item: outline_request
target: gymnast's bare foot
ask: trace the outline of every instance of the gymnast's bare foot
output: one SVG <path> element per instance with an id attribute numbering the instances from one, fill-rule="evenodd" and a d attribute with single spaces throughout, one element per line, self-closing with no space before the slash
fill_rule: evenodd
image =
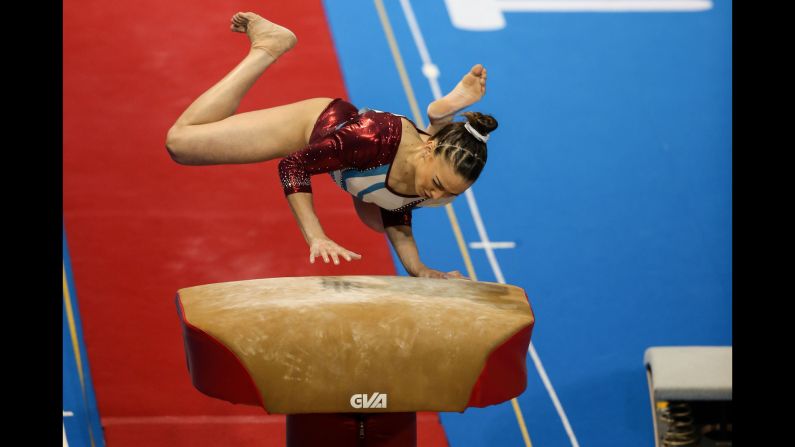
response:
<path id="1" fill-rule="evenodd" d="M 230 29 L 235 32 L 246 33 L 251 42 L 252 49 L 260 49 L 265 51 L 275 58 L 290 50 L 297 42 L 297 38 L 293 32 L 286 28 L 269 21 L 254 13 L 250 12 L 238 12 L 231 19 L 231 24 Z"/>
<path id="2" fill-rule="evenodd" d="M 481 64 L 476 64 L 471 68 L 470 72 L 465 75 L 453 90 L 444 97 L 437 100 L 430 104 L 427 111 L 429 118 L 433 121 L 441 120 L 450 117 L 460 110 L 473 104 L 481 99 L 485 94 L 487 73 L 485 67 Z"/>

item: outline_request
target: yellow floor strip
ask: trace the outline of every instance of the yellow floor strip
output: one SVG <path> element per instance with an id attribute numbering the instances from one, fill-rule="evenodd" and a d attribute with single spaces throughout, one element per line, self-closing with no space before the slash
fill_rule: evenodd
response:
<path id="1" fill-rule="evenodd" d="M 465 242 L 454 210 L 452 204 L 446 204 L 445 208 L 461 254 L 467 270 L 467 274 L 470 279 L 477 282 L 477 276 L 472 262 Z"/>
<path id="2" fill-rule="evenodd" d="M 512 406 L 524 440 L 527 447 L 533 447 L 530 439 L 528 430 L 527 430 L 521 409 L 516 398 L 511 400 Z"/>
<path id="3" fill-rule="evenodd" d="M 81 385 L 81 388 L 85 389 L 85 385 L 84 381 L 82 363 L 77 336 L 77 333 L 68 285 L 65 267 L 63 267 L 63 294 L 69 328 L 70 330 L 72 345 L 76 361 L 78 373 Z"/>
<path id="4" fill-rule="evenodd" d="M 382 0 L 375 0 L 375 4 L 397 68 L 407 98 L 416 124 L 422 128 L 426 127 L 422 114 L 417 104 L 416 98 L 394 35 L 390 22 L 383 4 Z M 473 280 L 477 280 L 474 268 L 456 218 L 454 210 L 451 204 L 446 204 L 445 208 L 450 219 L 459 249 L 464 260 L 468 275 Z"/>
<path id="5" fill-rule="evenodd" d="M 417 104 L 416 98 L 402 59 L 390 22 L 383 4 L 382 0 L 375 0 L 375 5 L 378 11 L 381 22 L 399 73 L 400 78 L 406 94 L 415 122 L 422 128 L 426 127 L 421 113 Z"/>
<path id="6" fill-rule="evenodd" d="M 80 353 L 76 327 L 70 294 L 66 274 L 65 266 L 62 263 L 63 295 L 72 344 L 76 362 L 82 393 L 84 398 L 84 402 L 87 402 L 87 397 L 83 372 L 82 359 Z M 88 431 L 92 447 L 94 447 L 95 444 L 91 427 L 89 422 Z"/>
<path id="7" fill-rule="evenodd" d="M 401 54 L 382 0 L 374 0 L 379 16 L 405 92 L 416 124 L 421 127 L 425 127 L 423 116 L 420 112 Z M 473 280 L 478 280 L 454 210 L 451 204 L 446 204 L 445 208 L 462 257 L 467 269 L 468 276 Z M 511 401 L 526 447 L 533 447 L 518 402 L 514 397 Z"/>

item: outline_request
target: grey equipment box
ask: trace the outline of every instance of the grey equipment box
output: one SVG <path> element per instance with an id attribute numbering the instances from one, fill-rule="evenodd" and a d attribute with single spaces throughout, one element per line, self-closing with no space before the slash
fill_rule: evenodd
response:
<path id="1" fill-rule="evenodd" d="M 732 346 L 676 346 L 672 347 L 650 347 L 645 351 L 644 362 L 646 367 L 654 425 L 655 447 L 691 446 L 706 447 L 731 447 L 732 355 Z"/>

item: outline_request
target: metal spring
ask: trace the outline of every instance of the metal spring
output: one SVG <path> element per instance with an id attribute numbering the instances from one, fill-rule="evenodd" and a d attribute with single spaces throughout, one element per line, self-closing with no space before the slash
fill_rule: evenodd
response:
<path id="1" fill-rule="evenodd" d="M 662 421 L 666 422 L 667 428 L 666 432 L 662 436 L 662 443 L 664 447 L 684 446 L 695 445 L 699 440 L 699 434 L 695 429 L 692 409 L 689 404 L 683 402 L 681 403 L 671 403 L 667 407 L 659 409 L 659 416 Z"/>

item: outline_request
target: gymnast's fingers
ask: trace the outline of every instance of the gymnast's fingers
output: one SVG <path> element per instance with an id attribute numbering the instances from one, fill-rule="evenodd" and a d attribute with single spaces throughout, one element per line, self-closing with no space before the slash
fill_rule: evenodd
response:
<path id="1" fill-rule="evenodd" d="M 463 279 L 469 279 L 458 271 L 450 271 L 452 272 L 448 272 L 447 276 L 448 278 Z"/>
<path id="2" fill-rule="evenodd" d="M 422 271 L 419 275 L 419 277 L 430 278 L 445 278 L 446 276 L 445 274 L 439 271 L 431 269 L 429 269 Z"/>
<path id="3" fill-rule="evenodd" d="M 341 251 L 341 255 L 346 261 L 351 262 L 352 260 L 359 259 L 362 257 L 346 249 L 342 249 Z"/>
<path id="4" fill-rule="evenodd" d="M 335 265 L 339 265 L 340 261 L 339 260 L 338 255 L 336 251 L 331 251 L 331 256 Z"/>
<path id="5" fill-rule="evenodd" d="M 324 249 L 320 251 L 323 259 L 325 263 L 328 263 L 329 261 L 328 255 L 325 249 Z"/>

